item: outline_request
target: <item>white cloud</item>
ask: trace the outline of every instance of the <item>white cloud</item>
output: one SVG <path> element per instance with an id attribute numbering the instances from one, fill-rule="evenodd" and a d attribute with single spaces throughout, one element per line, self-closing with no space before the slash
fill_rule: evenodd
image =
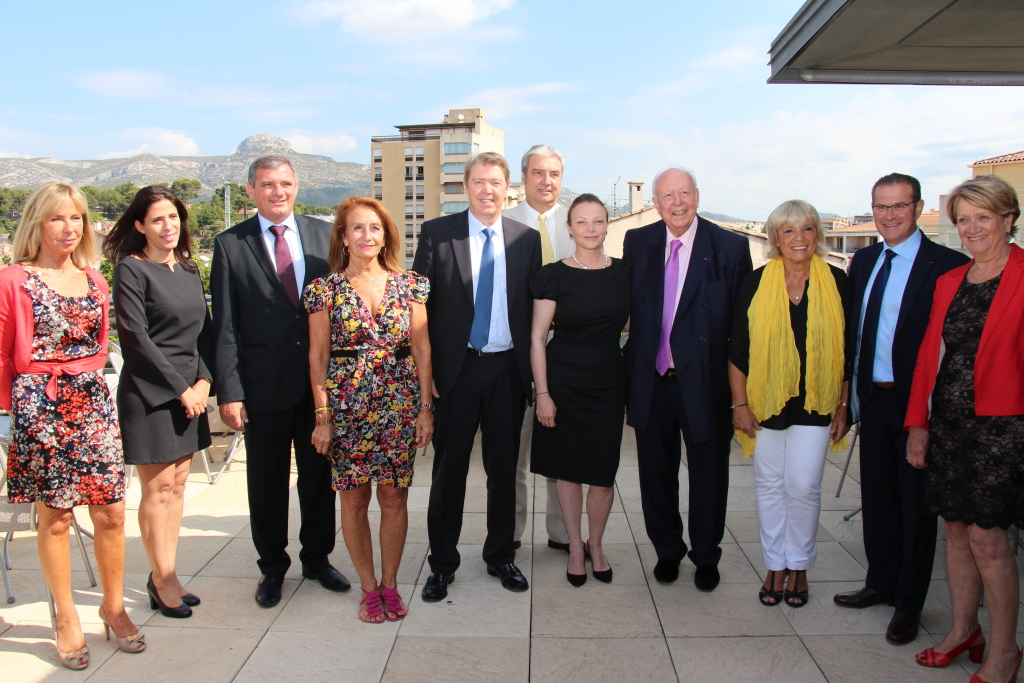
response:
<path id="1" fill-rule="evenodd" d="M 356 139 L 350 135 L 343 133 L 319 133 L 306 130 L 290 130 L 279 133 L 279 136 L 288 140 L 291 144 L 292 149 L 298 152 L 331 156 L 345 154 L 354 150 L 359 146 Z"/>
<path id="2" fill-rule="evenodd" d="M 495 14 L 512 6 L 515 0 L 376 0 L 370 3 L 363 0 L 322 0 L 318 2 L 301 3 L 292 13 L 299 19 L 307 22 L 329 20 L 338 22 L 343 30 L 351 34 L 367 38 L 394 37 L 407 38 L 413 36 L 436 35 L 456 32 L 487 19 Z"/>
<path id="3" fill-rule="evenodd" d="M 488 119 L 507 119 L 532 114 L 545 109 L 557 107 L 559 96 L 579 89 L 576 85 L 565 82 L 546 82 L 519 87 L 503 87 L 483 90 L 463 98 L 450 108 L 483 108 Z"/>
<path id="4" fill-rule="evenodd" d="M 115 137 L 122 139 L 129 144 L 140 143 L 134 147 L 125 151 L 115 151 L 105 152 L 95 156 L 99 159 L 104 159 L 128 157 L 144 153 L 172 156 L 193 156 L 198 154 L 199 150 L 198 144 L 192 139 L 177 131 L 149 128 L 140 128 L 136 129 L 126 129 L 117 133 Z"/>
<path id="5" fill-rule="evenodd" d="M 169 83 L 159 72 L 142 70 L 126 70 L 106 70 L 91 72 L 78 79 L 77 84 L 81 87 L 95 94 L 108 97 L 137 97 L 164 93 L 169 90 Z"/>
<path id="6" fill-rule="evenodd" d="M 22 154 L 0 150 L 0 158 L 31 158 L 26 154 Z"/>

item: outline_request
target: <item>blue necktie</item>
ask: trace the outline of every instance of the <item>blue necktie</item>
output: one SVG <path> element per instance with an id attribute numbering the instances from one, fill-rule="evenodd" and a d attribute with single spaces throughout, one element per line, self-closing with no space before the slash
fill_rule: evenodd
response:
<path id="1" fill-rule="evenodd" d="M 871 397 L 874 385 L 873 376 L 873 370 L 876 348 L 876 341 L 882 301 L 887 283 L 891 272 L 891 263 L 896 254 L 892 249 L 886 249 L 884 261 L 875 277 L 869 296 L 866 308 L 861 335 L 860 357 L 858 368 L 858 396 L 862 403 Z"/>
<path id="2" fill-rule="evenodd" d="M 483 232 L 486 237 L 481 258 L 478 280 L 473 321 L 471 329 L 470 344 L 475 350 L 480 351 L 488 344 L 489 336 L 494 284 L 494 249 L 492 241 L 495 232 L 489 228 L 484 228 Z"/>

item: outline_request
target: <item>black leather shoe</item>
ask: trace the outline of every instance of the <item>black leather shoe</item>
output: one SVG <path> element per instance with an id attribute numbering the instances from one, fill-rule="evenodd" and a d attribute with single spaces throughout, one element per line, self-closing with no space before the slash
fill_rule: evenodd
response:
<path id="1" fill-rule="evenodd" d="M 503 588 L 515 592 L 522 592 L 529 589 L 529 585 L 522 573 L 516 565 L 511 563 L 495 567 L 487 565 L 487 573 L 491 576 L 500 577 Z"/>
<path id="2" fill-rule="evenodd" d="M 566 553 L 570 553 L 570 545 L 567 543 L 560 543 L 554 540 L 548 539 L 547 543 L 548 547 L 552 549 L 565 551 Z"/>
<path id="3" fill-rule="evenodd" d="M 659 559 L 653 571 L 654 576 L 657 581 L 664 583 L 670 583 L 677 580 L 679 573 L 679 566 L 680 562 L 677 560 Z"/>
<path id="4" fill-rule="evenodd" d="M 918 635 L 920 616 L 920 612 L 916 613 L 912 613 L 896 610 L 888 626 L 886 634 L 886 640 L 890 643 L 896 645 L 903 645 L 912 642 Z"/>
<path id="5" fill-rule="evenodd" d="M 256 603 L 263 607 L 272 607 L 278 604 L 281 599 L 281 590 L 284 578 L 283 574 L 263 574 L 257 586 L 255 597 Z"/>
<path id="6" fill-rule="evenodd" d="M 427 579 L 421 594 L 422 600 L 426 602 L 437 602 L 447 597 L 447 586 L 454 581 L 454 574 L 449 574 L 431 573 Z"/>
<path id="7" fill-rule="evenodd" d="M 303 578 L 313 580 L 318 580 L 323 587 L 329 590 L 337 592 L 343 592 L 348 591 L 352 586 L 345 576 L 332 566 L 328 564 L 318 570 L 314 570 L 304 566 L 302 568 L 302 574 Z"/>
<path id="8" fill-rule="evenodd" d="M 869 588 L 865 587 L 858 590 L 849 592 L 839 593 L 834 596 L 834 602 L 841 606 L 858 609 L 861 609 L 880 604 L 886 604 L 890 606 L 894 604 L 894 598 L 892 594 L 879 592 Z"/>
<path id="9" fill-rule="evenodd" d="M 696 587 L 700 590 L 708 592 L 713 590 L 720 584 L 720 574 L 716 565 L 701 565 L 696 567 L 695 577 L 694 581 Z"/>
<path id="10" fill-rule="evenodd" d="M 194 607 L 200 605 L 201 601 L 199 597 L 188 592 L 185 596 L 182 596 L 182 602 L 190 607 Z"/>

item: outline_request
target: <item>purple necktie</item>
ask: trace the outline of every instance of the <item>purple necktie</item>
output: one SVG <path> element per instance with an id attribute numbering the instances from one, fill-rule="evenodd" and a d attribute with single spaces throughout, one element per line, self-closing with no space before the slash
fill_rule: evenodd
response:
<path id="1" fill-rule="evenodd" d="M 299 296 L 290 249 L 284 237 L 287 226 L 279 225 L 274 225 L 269 228 L 275 236 L 274 252 L 277 272 L 288 296 L 295 308 L 299 308 Z"/>
<path id="2" fill-rule="evenodd" d="M 665 268 L 664 297 L 661 333 L 656 361 L 656 368 L 659 375 L 664 375 L 671 365 L 670 337 L 674 321 L 676 297 L 679 275 L 679 251 L 682 245 L 681 241 L 673 240 L 671 246 L 671 252 Z"/>

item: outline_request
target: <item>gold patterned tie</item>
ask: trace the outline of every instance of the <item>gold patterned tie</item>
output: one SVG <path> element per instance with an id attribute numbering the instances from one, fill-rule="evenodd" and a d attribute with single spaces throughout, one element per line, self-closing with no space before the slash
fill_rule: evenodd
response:
<path id="1" fill-rule="evenodd" d="M 538 225 L 541 238 L 542 264 L 547 265 L 553 263 L 555 260 L 553 248 L 549 233 L 547 227 L 546 217 L 543 213 L 538 216 Z"/>

